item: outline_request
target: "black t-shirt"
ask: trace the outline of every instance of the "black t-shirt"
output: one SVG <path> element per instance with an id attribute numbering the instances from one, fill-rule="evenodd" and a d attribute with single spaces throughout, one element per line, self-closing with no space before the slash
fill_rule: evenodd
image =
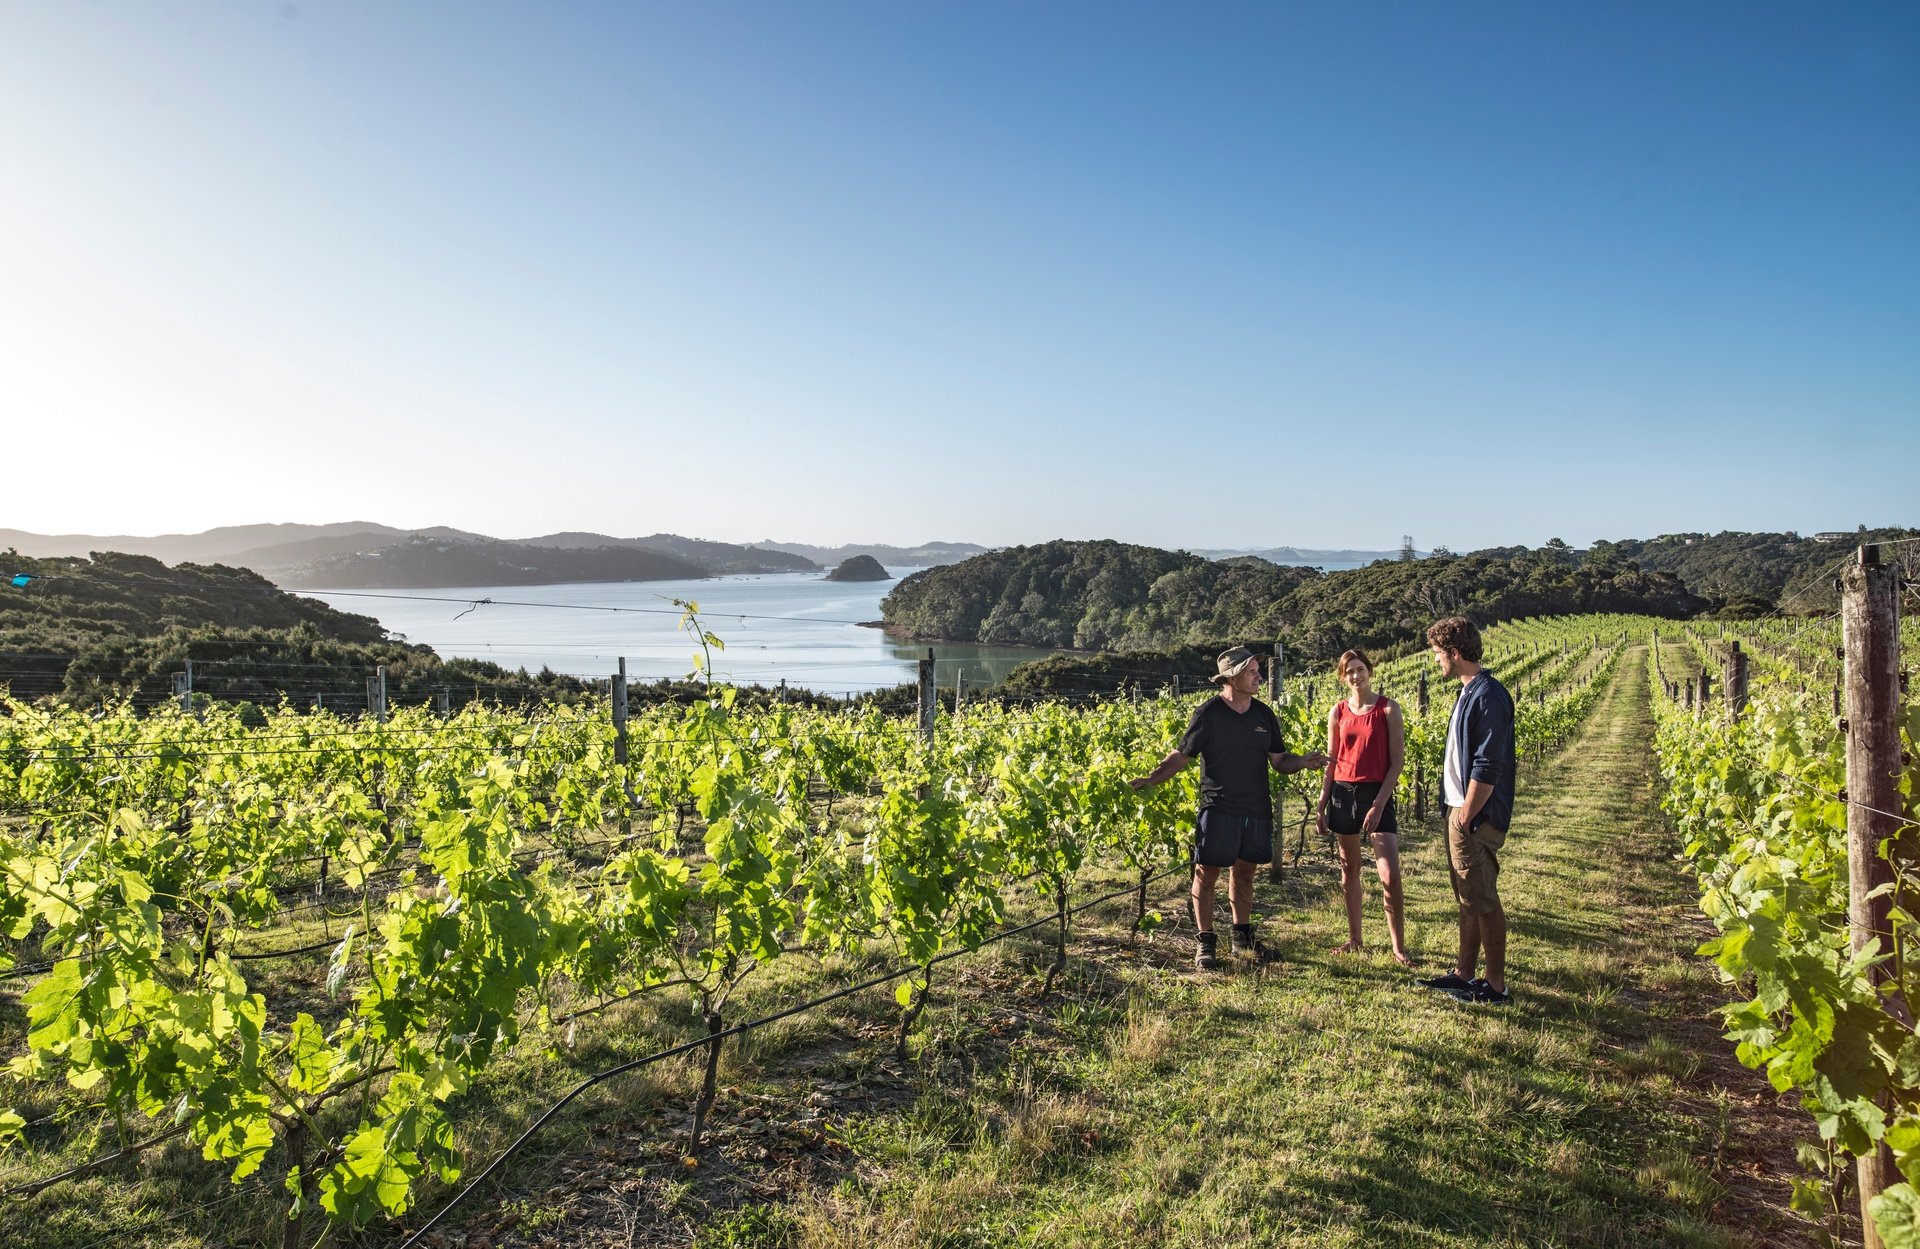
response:
<path id="1" fill-rule="evenodd" d="M 1215 809 L 1223 815 L 1248 816 L 1272 820 L 1272 800 L 1268 781 L 1269 753 L 1285 752 L 1276 716 L 1267 705 L 1254 698 L 1245 712 L 1236 712 L 1217 694 L 1197 707 L 1177 748 L 1181 754 L 1202 759 L 1200 809 Z"/>

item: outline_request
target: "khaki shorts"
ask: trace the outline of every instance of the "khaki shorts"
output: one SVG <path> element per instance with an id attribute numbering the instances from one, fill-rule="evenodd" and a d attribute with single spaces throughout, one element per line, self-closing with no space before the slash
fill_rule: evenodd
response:
<path id="1" fill-rule="evenodd" d="M 1448 831 L 1448 853 L 1451 884 L 1457 901 L 1462 909 L 1476 915 L 1490 914 L 1501 909 L 1497 886 L 1499 867 L 1497 852 L 1504 844 L 1506 830 L 1484 822 L 1478 829 L 1463 832 L 1455 829 L 1449 818 Z"/>

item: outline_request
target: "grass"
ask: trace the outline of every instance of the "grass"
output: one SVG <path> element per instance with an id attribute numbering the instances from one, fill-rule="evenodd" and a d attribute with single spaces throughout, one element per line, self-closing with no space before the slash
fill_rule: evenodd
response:
<path id="1" fill-rule="evenodd" d="M 1331 955 L 1346 930 L 1330 855 L 1258 887 L 1264 937 L 1280 960 L 1204 977 L 1191 971 L 1183 933 L 1132 946 L 1127 899 L 1077 918 L 1075 956 L 1051 999 L 1037 998 L 1047 946 L 1017 938 L 942 968 L 908 1066 L 891 1056 L 892 998 L 881 989 L 751 1034 L 724 1051 L 712 1146 L 687 1165 L 683 1134 L 698 1066 L 672 1062 L 586 1095 L 451 1224 L 446 1245 L 956 1246 L 1049 1245 L 1736 1245 L 1808 1243 L 1783 1209 L 1787 1182 L 1746 1120 L 1772 1107 L 1758 1078 L 1729 1064 L 1708 1013 L 1721 996 L 1687 919 L 1692 900 L 1652 794 L 1648 697 L 1641 669 L 1628 662 L 1570 748 L 1522 771 L 1520 817 L 1503 857 L 1515 1006 L 1471 1009 L 1420 989 L 1387 955 L 1376 894 L 1369 895 L 1364 956 Z M 136 1169 L 104 1174 L 0 1211 L 0 1242 L 16 1246 L 277 1244 L 276 1193 L 233 1188 L 189 1146 L 157 1150 Z M 685 1003 L 667 995 L 620 1005 L 581 1027 L 577 1049 L 526 1046 L 455 1110 L 475 1167 L 581 1075 L 696 1032 Z M 1451 963 L 1455 922 L 1437 830 L 1404 825 L 1410 944 L 1427 975 Z M 729 1015 L 744 1019 L 858 968 L 782 959 Z M 393 1245 L 400 1230 L 389 1226 L 333 1242 Z M 60 1149 L 78 1159 L 100 1144 L 77 1131 Z M 1173 891 L 1157 901 L 1171 915 L 1183 910 Z"/>
<path id="2" fill-rule="evenodd" d="M 1503 889 L 1514 925 L 1509 976 L 1518 1002 L 1506 1011 L 1466 1007 L 1418 988 L 1387 959 L 1377 910 L 1365 917 L 1372 952 L 1354 959 L 1326 952 L 1344 937 L 1344 917 L 1329 873 L 1303 897 L 1262 886 L 1261 908 L 1293 918 L 1266 926 L 1284 960 L 1260 972 L 1205 978 L 1146 968 L 1127 978 L 1123 1023 L 1081 1049 L 1036 1045 L 1021 1080 L 976 1080 L 950 1148 L 930 1156 L 885 1122 L 867 1138 L 875 1178 L 790 1201 L 793 1223 L 768 1244 L 796 1245 L 1724 1245 L 1798 1241 L 1803 1233 L 1776 1204 L 1725 1205 L 1726 1102 L 1685 1092 L 1700 1073 L 1699 1039 L 1663 1029 L 1650 1004 L 1697 1021 L 1716 994 L 1710 971 L 1689 953 L 1699 936 L 1673 923 L 1673 907 L 1689 900 L 1651 789 L 1648 700 L 1640 668 L 1625 663 L 1580 739 L 1522 779 L 1521 812 L 1503 858 Z M 1452 962 L 1453 913 L 1439 841 L 1431 831 L 1404 839 L 1411 943 L 1429 975 Z"/>

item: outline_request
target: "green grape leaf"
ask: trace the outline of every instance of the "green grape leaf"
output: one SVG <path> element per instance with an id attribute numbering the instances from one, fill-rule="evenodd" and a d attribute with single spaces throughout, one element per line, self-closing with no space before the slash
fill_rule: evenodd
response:
<path id="1" fill-rule="evenodd" d="M 1871 1200 L 1868 1209 L 1886 1249 L 1920 1249 L 1920 1195 L 1910 1183 L 1892 1185 Z"/>

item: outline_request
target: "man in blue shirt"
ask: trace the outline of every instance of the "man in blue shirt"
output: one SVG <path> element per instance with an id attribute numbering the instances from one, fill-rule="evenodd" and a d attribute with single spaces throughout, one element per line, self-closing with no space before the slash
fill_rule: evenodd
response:
<path id="1" fill-rule="evenodd" d="M 1465 617 L 1452 617 L 1435 622 L 1425 635 L 1443 676 L 1457 678 L 1463 686 L 1449 722 L 1443 772 L 1450 876 L 1459 910 L 1459 953 L 1454 970 L 1421 983 L 1468 1002 L 1504 1005 L 1512 1000 L 1504 978 L 1507 920 L 1497 887 L 1500 866 L 1498 856 L 1512 819 L 1516 759 L 1514 705 L 1508 692 L 1480 663 L 1484 648 L 1477 628 Z M 1481 952 L 1485 951 L 1486 977 L 1474 977 Z"/>

